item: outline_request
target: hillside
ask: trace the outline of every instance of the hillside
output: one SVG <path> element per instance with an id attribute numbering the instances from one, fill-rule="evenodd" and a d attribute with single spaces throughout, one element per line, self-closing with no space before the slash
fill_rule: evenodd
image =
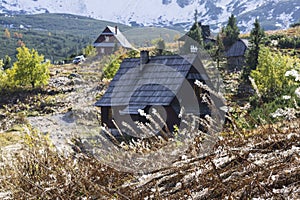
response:
<path id="1" fill-rule="evenodd" d="M 107 25 L 112 26 L 118 26 L 120 29 L 132 44 L 138 47 L 150 45 L 152 40 L 161 37 L 167 42 L 173 42 L 176 35 L 177 37 L 183 33 L 174 30 L 154 27 L 139 27 L 135 28 L 126 26 L 126 25 L 79 16 L 67 14 L 53 14 L 45 13 L 47 14 L 27 15 L 16 15 L 12 16 L 0 15 L 0 40 L 3 41 L 0 47 L 0 58 L 4 58 L 6 54 L 13 58 L 15 57 L 16 49 L 23 42 L 27 47 L 37 49 L 39 53 L 45 55 L 45 58 L 54 61 L 59 61 L 80 54 L 82 49 L 88 45 L 93 43 L 98 36 L 104 29 Z M 5 36 L 5 29 L 9 30 L 10 36 L 9 38 Z"/>
<path id="2" fill-rule="evenodd" d="M 294 27 L 290 27 L 286 29 L 276 30 L 268 30 L 264 32 L 269 36 L 274 35 L 280 35 L 290 37 L 300 37 L 300 26 L 296 26 Z M 250 33 L 244 33 L 239 36 L 242 38 L 248 38 L 250 35 Z"/>
<path id="3" fill-rule="evenodd" d="M 0 39 L 2 42 L 0 49 L 0 58 L 4 58 L 5 55 L 8 55 L 14 59 L 16 51 L 15 49 L 23 43 L 30 48 L 35 48 L 41 54 L 45 55 L 45 58 L 54 61 L 58 61 L 66 59 L 67 57 L 79 54 L 83 48 L 92 43 L 107 25 L 113 26 L 117 25 L 126 30 L 126 26 L 110 22 L 97 20 L 89 18 L 66 14 L 40 14 L 36 15 L 16 15 L 12 16 L 0 15 Z M 5 28 L 9 31 L 10 37 L 5 36 Z"/>
<path id="4" fill-rule="evenodd" d="M 34 31 L 43 31 L 50 32 L 58 34 L 67 34 L 79 36 L 86 36 L 91 35 L 89 36 L 93 38 L 97 36 L 107 25 L 114 26 L 116 25 L 120 27 L 121 30 L 127 30 L 128 26 L 120 24 L 107 21 L 99 20 L 82 16 L 67 14 L 57 14 L 43 13 L 45 14 L 25 15 L 6 15 L 2 14 L 0 17 L 0 24 L 4 27 L 15 29 L 21 29 Z"/>

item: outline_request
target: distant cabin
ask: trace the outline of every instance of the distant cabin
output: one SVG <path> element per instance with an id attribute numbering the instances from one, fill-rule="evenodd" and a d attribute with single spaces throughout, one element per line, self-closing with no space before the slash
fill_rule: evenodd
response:
<path id="1" fill-rule="evenodd" d="M 177 55 L 159 56 L 150 57 L 148 51 L 141 51 L 141 58 L 128 58 L 123 60 L 118 71 L 109 86 L 107 90 L 100 100 L 96 102 L 96 106 L 101 107 L 101 111 L 102 125 L 106 126 L 111 130 L 117 130 L 113 120 L 119 125 L 124 121 L 126 122 L 131 121 L 147 122 L 146 118 L 138 114 L 140 109 L 146 113 L 150 113 L 153 108 L 163 115 L 169 131 L 174 131 L 174 125 L 179 125 L 182 119 L 180 113 L 184 106 L 185 114 L 193 114 L 202 117 L 210 113 L 209 109 L 206 103 L 202 102 L 202 96 L 205 92 L 194 84 L 196 79 L 207 85 L 211 85 L 210 81 L 206 72 L 198 55 L 191 55 L 181 56 Z"/>
<path id="2" fill-rule="evenodd" d="M 126 38 L 122 33 L 117 26 L 113 27 L 109 26 L 108 25 L 98 37 L 93 44 L 93 45 L 97 50 L 99 56 L 107 55 L 111 54 L 116 50 L 121 47 L 128 50 L 134 49 L 132 45 L 130 44 Z"/>
<path id="3" fill-rule="evenodd" d="M 227 59 L 227 65 L 229 70 L 241 70 L 244 65 L 245 67 L 245 55 L 246 51 L 248 48 L 249 44 L 248 40 L 244 39 L 239 39 L 226 51 L 225 55 Z"/>

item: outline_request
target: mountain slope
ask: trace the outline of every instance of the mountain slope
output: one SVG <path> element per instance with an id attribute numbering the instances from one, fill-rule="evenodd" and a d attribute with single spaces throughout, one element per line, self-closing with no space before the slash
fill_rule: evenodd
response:
<path id="1" fill-rule="evenodd" d="M 100 2 L 97 0 L 51 0 L 47 1 L 41 0 L 6 0 L 1 2 L 0 12 L 8 14 L 29 14 L 50 12 L 51 13 L 68 13 L 82 15 L 104 20 L 112 21 L 135 26 L 135 25 L 144 26 L 152 25 L 159 26 L 179 26 L 187 29 L 193 21 L 195 8 L 199 12 L 198 19 L 204 23 L 212 25 L 212 28 L 216 30 L 227 21 L 231 13 L 237 16 L 241 30 L 244 31 L 249 31 L 249 24 L 253 23 L 254 18 L 259 17 L 263 26 L 267 29 L 287 28 L 292 23 L 297 22 L 300 18 L 300 0 L 150 0 L 126 0 L 111 0 L 113 1 L 104 0 Z"/>
<path id="2" fill-rule="evenodd" d="M 152 40 L 161 37 L 167 42 L 174 42 L 174 37 L 183 34 L 174 30 L 152 27 L 144 27 L 134 28 L 121 24 L 89 18 L 87 17 L 68 14 L 59 14 L 43 13 L 45 14 L 27 15 L 16 15 L 10 16 L 0 15 L 0 39 L 1 43 L 0 48 L 0 59 L 4 58 L 6 54 L 15 59 L 16 50 L 15 49 L 23 43 L 28 47 L 37 49 L 39 53 L 42 53 L 48 59 L 55 61 L 63 60 L 70 56 L 74 56 L 80 54 L 82 49 L 88 45 L 93 43 L 106 26 L 118 26 L 123 33 L 132 44 L 137 47 L 144 46 L 147 44 L 151 45 Z M 10 36 L 5 35 L 5 29 L 8 31 Z"/>
<path id="3" fill-rule="evenodd" d="M 1 59 L 8 55 L 15 61 L 16 48 L 23 44 L 30 48 L 35 48 L 41 54 L 45 55 L 45 58 L 54 61 L 58 61 L 63 60 L 70 56 L 74 56 L 80 54 L 82 49 L 93 42 L 104 29 L 108 25 L 114 26 L 117 25 L 123 30 L 130 28 L 124 25 L 78 16 L 67 14 L 48 14 L 26 15 L 0 16 L 0 39 L 1 43 L 0 48 L 0 59 Z M 10 36 L 5 36 L 4 28 L 8 31 Z"/>
<path id="4" fill-rule="evenodd" d="M 0 25 L 6 28 L 32 30 L 44 31 L 48 31 L 58 33 L 63 33 L 82 36 L 82 35 L 94 37 L 98 36 L 98 34 L 102 32 L 104 28 L 108 25 L 113 26 L 118 26 L 122 30 L 127 30 L 129 27 L 125 25 L 101 20 L 98 20 L 82 16 L 67 14 L 54 14 L 44 13 L 46 14 L 26 15 L 16 15 L 10 16 L 0 15 Z"/>

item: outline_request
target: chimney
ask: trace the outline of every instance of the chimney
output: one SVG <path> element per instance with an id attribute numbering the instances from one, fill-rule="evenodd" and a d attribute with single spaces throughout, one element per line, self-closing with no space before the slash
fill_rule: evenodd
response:
<path id="1" fill-rule="evenodd" d="M 119 34 L 118 33 L 118 28 L 119 27 L 115 26 L 115 35 Z"/>
<path id="2" fill-rule="evenodd" d="M 140 52 L 140 70 L 142 70 L 144 65 L 147 63 L 148 63 L 149 59 L 149 51 L 143 50 Z"/>

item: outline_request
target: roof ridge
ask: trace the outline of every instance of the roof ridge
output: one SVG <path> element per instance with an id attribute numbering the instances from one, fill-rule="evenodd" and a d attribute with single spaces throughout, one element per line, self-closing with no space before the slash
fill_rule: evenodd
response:
<path id="1" fill-rule="evenodd" d="M 159 59 L 172 58 L 176 58 L 176 57 L 184 59 L 184 57 L 177 54 L 175 55 L 161 55 L 153 56 L 149 56 L 149 58 L 153 60 L 154 59 Z M 125 58 L 124 60 L 133 59 L 140 59 L 140 57 L 132 57 L 134 58 L 130 57 L 129 58 Z"/>

